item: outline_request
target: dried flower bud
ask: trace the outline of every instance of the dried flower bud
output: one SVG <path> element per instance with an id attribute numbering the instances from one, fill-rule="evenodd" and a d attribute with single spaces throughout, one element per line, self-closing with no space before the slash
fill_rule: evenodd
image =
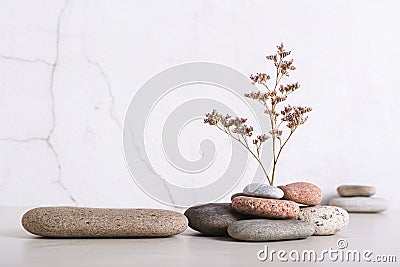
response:
<path id="1" fill-rule="evenodd" d="M 282 41 L 281 44 L 277 46 L 278 50 L 278 52 L 284 52 L 285 51 L 284 46 Z"/>
<path id="2" fill-rule="evenodd" d="M 207 123 L 211 125 L 221 125 L 225 128 L 229 130 L 229 128 L 233 126 L 232 132 L 235 133 L 245 136 L 252 136 L 253 127 L 245 125 L 244 123 L 248 120 L 245 118 L 241 118 L 237 117 L 233 118 L 230 114 L 223 115 L 219 113 L 214 109 L 211 113 L 207 113 L 203 123 Z"/>
<path id="3" fill-rule="evenodd" d="M 269 136 L 265 134 L 264 134 L 257 136 L 257 139 L 262 143 L 268 140 L 269 138 Z"/>
<path id="4" fill-rule="evenodd" d="M 279 56 L 282 58 L 286 57 L 286 56 L 290 55 L 291 51 L 281 51 L 283 52 L 278 52 Z"/>
<path id="5" fill-rule="evenodd" d="M 212 112 L 213 113 L 208 113 L 206 114 L 206 118 L 204 119 L 204 123 L 207 123 L 211 125 L 216 125 L 217 123 L 217 112 L 214 108 Z"/>
<path id="6" fill-rule="evenodd" d="M 268 92 L 264 93 L 264 92 L 259 91 L 257 92 L 245 93 L 244 95 L 245 97 L 264 102 L 268 100 L 273 93 L 274 92 Z"/>
<path id="7" fill-rule="evenodd" d="M 309 112 L 313 110 L 312 109 L 311 107 L 301 107 L 291 106 L 289 105 L 285 107 L 283 113 L 281 110 L 281 114 L 285 116 L 281 120 L 284 121 L 288 122 L 286 126 L 292 130 L 293 130 L 298 126 L 303 124 L 307 121 L 308 117 L 305 117 L 302 115 Z"/>
<path id="8" fill-rule="evenodd" d="M 266 56 L 266 59 L 271 60 L 275 62 L 277 62 L 278 56 L 277 58 L 277 54 L 272 55 Z"/>
<path id="9" fill-rule="evenodd" d="M 236 133 L 244 136 L 248 136 L 251 137 L 252 135 L 253 127 L 245 125 L 245 124 L 242 125 L 237 127 L 232 130 L 233 133 Z"/>
<path id="10" fill-rule="evenodd" d="M 268 81 L 271 77 L 265 73 L 258 73 L 255 75 L 251 75 L 250 78 L 253 82 L 253 83 L 264 84 Z"/>
<path id="11" fill-rule="evenodd" d="M 277 129 L 273 129 L 269 131 L 269 132 L 272 136 L 279 137 L 281 136 L 283 132 L 282 131 L 282 130 Z"/>
<path id="12" fill-rule="evenodd" d="M 293 59 L 289 61 L 284 61 L 284 60 L 280 62 L 279 66 L 276 67 L 279 67 L 280 73 L 283 75 L 289 76 L 289 70 L 295 70 L 295 67 L 293 65 Z"/>
<path id="13" fill-rule="evenodd" d="M 289 84 L 285 85 L 280 85 L 279 90 L 282 94 L 286 95 L 298 89 L 299 87 L 300 89 L 300 84 L 296 82 L 296 83 Z"/>

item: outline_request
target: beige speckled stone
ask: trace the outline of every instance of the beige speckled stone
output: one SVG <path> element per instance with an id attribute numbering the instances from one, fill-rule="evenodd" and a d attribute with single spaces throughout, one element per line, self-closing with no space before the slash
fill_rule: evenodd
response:
<path id="1" fill-rule="evenodd" d="M 298 203 L 312 206 L 317 205 L 322 201 L 322 193 L 321 189 L 317 186 L 313 184 L 305 182 L 290 183 L 292 184 L 277 186 L 284 191 L 284 199 L 293 201 Z"/>
<path id="2" fill-rule="evenodd" d="M 355 197 L 360 196 L 369 197 L 375 194 L 375 188 L 371 186 L 353 185 L 342 185 L 337 188 L 337 190 L 338 194 L 343 197 Z"/>
<path id="3" fill-rule="evenodd" d="M 315 228 L 315 232 L 314 235 L 331 235 L 335 234 L 346 227 L 349 223 L 349 215 L 347 211 L 339 207 L 333 206 L 314 206 L 308 207 L 301 208 L 298 218 L 299 220 L 308 222 L 313 224 Z"/>
<path id="4" fill-rule="evenodd" d="M 241 196 L 232 199 L 232 207 L 236 212 L 263 218 L 268 218 L 285 219 L 296 218 L 299 212 L 299 206 L 293 201 L 273 199 L 257 198 Z"/>
<path id="5" fill-rule="evenodd" d="M 30 233 L 46 237 L 162 237 L 174 235 L 181 233 L 187 228 L 188 223 L 187 219 L 184 215 L 174 211 L 155 209 L 118 209 L 96 208 L 58 207 L 41 207 L 30 210 L 23 215 L 22 220 L 23 227 Z"/>

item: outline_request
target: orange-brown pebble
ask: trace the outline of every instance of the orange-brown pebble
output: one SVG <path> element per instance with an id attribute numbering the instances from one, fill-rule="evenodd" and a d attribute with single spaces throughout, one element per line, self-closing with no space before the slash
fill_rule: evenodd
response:
<path id="1" fill-rule="evenodd" d="M 235 197 L 232 201 L 232 207 L 236 212 L 262 218 L 287 219 L 296 218 L 299 213 L 299 206 L 295 202 L 286 200 L 272 199 L 249 197 L 244 196 Z"/>
<path id="2" fill-rule="evenodd" d="M 297 182 L 286 185 L 277 186 L 284 192 L 284 199 L 311 206 L 318 205 L 322 200 L 322 193 L 321 189 L 317 186 L 313 184 L 305 182 Z"/>

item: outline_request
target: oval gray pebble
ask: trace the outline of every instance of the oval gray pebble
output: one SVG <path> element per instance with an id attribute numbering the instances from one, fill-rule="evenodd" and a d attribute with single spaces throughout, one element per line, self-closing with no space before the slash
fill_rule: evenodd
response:
<path id="1" fill-rule="evenodd" d="M 338 198 L 333 198 L 329 201 L 329 205 L 341 207 L 349 212 L 360 213 L 375 213 L 384 211 L 388 208 L 388 204 L 386 200 L 381 198 L 365 197 L 336 197 Z"/>
<path id="2" fill-rule="evenodd" d="M 95 208 L 61 207 L 41 207 L 30 210 L 23 215 L 22 220 L 23 227 L 29 232 L 36 235 L 47 237 L 163 237 L 175 235 L 183 232 L 187 228 L 188 222 L 186 217 L 182 214 L 174 211 L 155 209 L 117 209 Z"/>
<path id="3" fill-rule="evenodd" d="M 228 234 L 232 237 L 239 240 L 246 241 L 263 241 L 284 240 L 288 240 L 305 238 L 312 235 L 315 231 L 314 227 L 311 223 L 294 220 L 280 220 L 258 219 L 252 220 L 245 220 L 234 222 L 228 227 Z"/>
<path id="4" fill-rule="evenodd" d="M 308 222 L 313 224 L 315 228 L 315 232 L 314 235 L 332 235 L 343 229 L 348 226 L 349 220 L 349 215 L 347 211 L 339 207 L 333 206 L 315 206 L 311 207 L 307 207 L 301 208 L 298 218 L 299 220 Z"/>
<path id="5" fill-rule="evenodd" d="M 212 236 L 227 236 L 227 229 L 229 225 L 233 222 L 250 217 L 235 212 L 232 208 L 230 203 L 210 203 L 208 204 L 200 205 L 191 207 L 185 211 L 185 215 L 189 221 L 189 227 L 204 234 Z"/>
<path id="6" fill-rule="evenodd" d="M 280 188 L 272 186 L 265 184 L 253 183 L 248 185 L 243 189 L 243 193 L 248 196 L 262 197 L 264 198 L 279 199 L 283 198 L 284 194 L 284 193 Z"/>

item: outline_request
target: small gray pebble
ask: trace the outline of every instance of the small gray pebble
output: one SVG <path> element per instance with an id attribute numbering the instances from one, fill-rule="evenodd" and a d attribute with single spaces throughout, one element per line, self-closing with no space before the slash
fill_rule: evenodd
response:
<path id="1" fill-rule="evenodd" d="M 279 199 L 283 198 L 284 194 L 284 193 L 280 188 L 272 186 L 265 184 L 253 183 L 248 185 L 243 189 L 243 193 L 248 196 L 262 197 L 264 198 Z"/>

